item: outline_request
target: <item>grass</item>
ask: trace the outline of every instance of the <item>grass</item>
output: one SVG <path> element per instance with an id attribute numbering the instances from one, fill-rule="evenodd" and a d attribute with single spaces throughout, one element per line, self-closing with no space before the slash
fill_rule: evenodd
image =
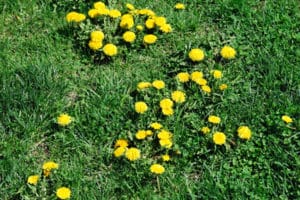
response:
<path id="1" fill-rule="evenodd" d="M 173 10 L 174 1 L 130 1 L 138 7 L 148 7 L 167 17 L 174 29 L 173 33 L 166 36 L 153 48 L 130 50 L 123 49 L 123 53 L 110 62 L 94 63 L 86 53 L 78 48 L 68 33 L 68 27 L 64 19 L 65 14 L 72 9 L 67 7 L 53 8 L 48 1 L 39 0 L 0 2 L 0 78 L 0 192 L 2 199 L 41 199 L 41 193 L 50 199 L 55 199 L 55 191 L 57 186 L 66 186 L 72 189 L 72 199 L 275 199 L 296 199 L 300 197 L 299 160 L 300 147 L 299 136 L 300 99 L 299 34 L 300 21 L 299 2 L 293 0 L 287 1 L 247 1 L 229 0 L 207 1 L 185 1 L 187 9 L 179 12 Z M 151 163 L 139 162 L 132 163 L 112 157 L 114 141 L 120 137 L 132 138 L 137 130 L 150 124 L 148 117 L 138 117 L 133 111 L 134 102 L 145 97 L 134 90 L 139 81 L 162 79 L 174 89 L 174 76 L 181 71 L 207 68 L 221 68 L 230 87 L 221 97 L 217 95 L 210 99 L 197 94 L 191 95 L 185 105 L 177 110 L 178 115 L 163 121 L 174 133 L 176 143 L 182 154 L 175 156 L 171 163 L 165 164 L 166 173 L 157 178 L 148 172 Z M 204 123 L 208 113 L 218 113 L 222 120 L 220 127 L 232 141 L 226 148 L 213 145 L 210 138 L 202 135 L 199 130 Z M 45 181 L 39 186 L 35 197 L 34 188 L 26 184 L 27 176 L 40 173 L 42 164 L 49 159 L 61 164 L 50 183 Z M 194 65 L 186 61 L 188 50 L 199 46 L 205 50 L 207 57 L 203 63 Z M 225 44 L 230 44 L 237 49 L 238 55 L 235 60 L 224 62 L 218 56 L 219 50 Z M 248 125 L 254 134 L 250 141 L 244 142 L 236 138 L 236 128 L 241 124 Z M 63 128 L 57 126 L 55 122 L 57 116 L 63 112 L 70 114 L 76 120 L 69 127 Z M 280 119 L 285 113 L 295 119 L 291 126 L 286 126 Z M 196 92 L 195 88 L 191 88 L 189 92 Z M 113 1 L 114 5 L 120 5 Z M 205 107 L 198 105 L 210 105 Z"/>

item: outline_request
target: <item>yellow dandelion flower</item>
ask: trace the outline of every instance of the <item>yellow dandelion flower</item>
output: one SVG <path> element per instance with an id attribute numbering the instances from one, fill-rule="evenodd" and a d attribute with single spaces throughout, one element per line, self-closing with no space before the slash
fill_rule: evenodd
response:
<path id="1" fill-rule="evenodd" d="M 126 31 L 123 35 L 124 42 L 125 41 L 129 43 L 135 42 L 134 41 L 136 38 L 136 36 L 134 32 L 130 31 Z"/>
<path id="2" fill-rule="evenodd" d="M 168 139 L 172 138 L 172 133 L 166 130 L 162 130 L 158 133 L 157 137 L 160 139 Z"/>
<path id="3" fill-rule="evenodd" d="M 102 9 L 106 8 L 106 7 L 105 3 L 104 3 L 100 1 L 98 2 L 96 2 L 93 4 L 94 8 L 100 10 L 98 9 Z"/>
<path id="4" fill-rule="evenodd" d="M 149 29 L 153 29 L 155 26 L 155 20 L 153 19 L 147 19 L 145 23 L 146 28 Z"/>
<path id="5" fill-rule="evenodd" d="M 120 26 L 121 28 L 125 29 L 129 29 L 133 27 L 134 25 L 134 20 L 132 15 L 130 14 L 125 14 L 121 17 Z"/>
<path id="6" fill-rule="evenodd" d="M 88 44 L 89 48 L 93 50 L 93 51 L 97 51 L 98 50 L 103 46 L 102 41 L 98 41 L 90 40 Z"/>
<path id="7" fill-rule="evenodd" d="M 208 121 L 211 123 L 215 124 L 219 124 L 221 121 L 220 117 L 212 115 L 211 114 L 208 118 Z"/>
<path id="8" fill-rule="evenodd" d="M 108 15 L 112 18 L 119 18 L 121 16 L 121 12 L 120 11 L 116 9 L 111 9 L 113 10 L 110 10 Z"/>
<path id="9" fill-rule="evenodd" d="M 152 86 L 157 89 L 159 90 L 164 88 L 165 86 L 165 85 L 164 81 L 160 80 L 156 80 L 152 82 Z"/>
<path id="10" fill-rule="evenodd" d="M 194 82 L 201 86 L 203 86 L 207 85 L 207 80 L 203 78 L 198 78 L 200 79 L 196 79 Z"/>
<path id="11" fill-rule="evenodd" d="M 152 136 L 153 134 L 154 133 L 150 130 L 146 130 L 146 135 L 148 136 Z"/>
<path id="12" fill-rule="evenodd" d="M 162 31 L 164 33 L 168 33 L 172 32 L 172 28 L 170 24 L 165 24 L 160 27 L 160 31 Z"/>
<path id="13" fill-rule="evenodd" d="M 146 15 L 150 17 L 151 17 L 155 16 L 155 12 L 149 9 L 140 9 L 138 13 L 141 15 Z"/>
<path id="14" fill-rule="evenodd" d="M 174 114 L 174 111 L 172 107 L 168 108 L 162 108 L 162 114 L 166 116 L 170 116 Z"/>
<path id="15" fill-rule="evenodd" d="M 153 44 L 157 41 L 157 37 L 155 35 L 151 34 L 148 34 L 144 36 L 143 40 L 145 44 Z"/>
<path id="16" fill-rule="evenodd" d="M 29 184 L 33 185 L 37 185 L 37 183 L 39 179 L 39 175 L 32 175 L 28 177 L 27 182 Z"/>
<path id="17" fill-rule="evenodd" d="M 235 49 L 229 46 L 224 46 L 221 50 L 221 51 L 220 53 L 223 58 L 227 59 L 231 59 L 235 58 L 236 54 L 236 53 Z"/>
<path id="18" fill-rule="evenodd" d="M 142 140 L 146 138 L 147 134 L 148 133 L 144 130 L 140 130 L 136 133 L 135 137 L 139 140 Z"/>
<path id="19" fill-rule="evenodd" d="M 105 36 L 103 32 L 98 30 L 94 31 L 92 31 L 90 35 L 91 40 L 94 41 L 98 41 L 102 42 Z"/>
<path id="20" fill-rule="evenodd" d="M 148 82 L 139 82 L 137 86 L 138 89 L 140 90 L 148 88 L 152 86 L 152 83 Z"/>
<path id="21" fill-rule="evenodd" d="M 141 25 L 137 25 L 136 28 L 137 30 L 142 31 L 143 31 L 144 27 Z"/>
<path id="22" fill-rule="evenodd" d="M 86 17 L 84 14 L 75 12 L 74 11 L 69 13 L 66 15 L 66 18 L 67 22 L 76 22 L 78 23 L 83 21 L 87 18 Z"/>
<path id="23" fill-rule="evenodd" d="M 169 161 L 170 161 L 170 156 L 167 154 L 163 155 L 162 156 L 162 160 L 166 162 Z"/>
<path id="24" fill-rule="evenodd" d="M 224 90 L 228 88 L 228 85 L 226 84 L 221 84 L 219 87 L 219 89 L 223 91 Z"/>
<path id="25" fill-rule="evenodd" d="M 201 132 L 204 134 L 206 134 L 210 132 L 210 128 L 206 126 L 201 128 Z"/>
<path id="26" fill-rule="evenodd" d="M 60 199 L 64 200 L 65 199 L 69 199 L 71 196 L 71 190 L 69 188 L 65 187 L 62 187 L 58 188 L 56 192 L 56 196 Z"/>
<path id="27" fill-rule="evenodd" d="M 174 91 L 173 93 L 172 91 L 171 97 L 172 95 L 172 100 L 176 102 L 177 103 L 183 103 L 185 100 L 185 96 L 186 96 L 184 92 L 180 91 Z"/>
<path id="28" fill-rule="evenodd" d="M 166 18 L 161 16 L 157 16 L 159 17 L 154 17 L 155 25 L 158 25 L 156 26 L 160 27 L 164 26 L 167 22 Z"/>
<path id="29" fill-rule="evenodd" d="M 176 77 L 179 81 L 179 82 L 183 83 L 188 82 L 190 77 L 189 73 L 185 72 L 180 72 L 182 73 L 178 73 Z"/>
<path id="30" fill-rule="evenodd" d="M 110 44 L 106 44 L 103 48 L 103 50 L 104 54 L 111 57 L 117 55 L 118 49 L 117 51 L 117 47 L 113 44 L 109 43 Z"/>
<path id="31" fill-rule="evenodd" d="M 158 164 L 153 164 L 152 166 L 151 164 L 150 170 L 152 173 L 160 175 L 161 174 L 165 172 L 165 169 L 162 165 Z"/>
<path id="32" fill-rule="evenodd" d="M 203 78 L 203 72 L 197 71 L 195 71 L 191 73 L 191 77 L 190 75 L 192 81 L 195 81 L 201 78 Z"/>
<path id="33" fill-rule="evenodd" d="M 128 141 L 124 139 L 118 139 L 115 144 L 114 146 L 115 148 L 120 147 L 128 147 Z"/>
<path id="34" fill-rule="evenodd" d="M 240 126 L 237 131 L 238 132 L 238 136 L 242 139 L 249 140 L 251 137 L 251 131 L 248 126 Z"/>
<path id="35" fill-rule="evenodd" d="M 286 115 L 283 115 L 281 119 L 285 122 L 288 123 L 292 123 L 293 121 L 294 120 L 290 117 Z"/>
<path id="36" fill-rule="evenodd" d="M 136 148 L 132 147 L 133 148 L 129 148 L 126 152 L 125 155 L 128 160 L 133 161 L 137 160 L 141 157 L 140 152 L 140 150 Z"/>
<path id="37" fill-rule="evenodd" d="M 95 18 L 99 16 L 100 15 L 97 9 L 90 9 L 88 12 L 88 16 L 91 18 Z"/>
<path id="38" fill-rule="evenodd" d="M 171 139 L 160 139 L 159 142 L 162 148 L 163 147 L 168 149 L 171 148 L 173 144 Z"/>
<path id="39" fill-rule="evenodd" d="M 167 108 L 172 108 L 174 104 L 172 100 L 167 98 L 163 99 L 160 101 L 160 106 L 162 109 Z"/>
<path id="40" fill-rule="evenodd" d="M 133 5 L 129 3 L 127 3 L 126 6 L 127 9 L 131 10 L 135 10 L 135 9 L 134 5 Z"/>
<path id="41" fill-rule="evenodd" d="M 57 124 L 61 126 L 65 126 L 69 125 L 72 121 L 71 115 L 70 117 L 68 114 L 60 114 L 57 118 Z"/>
<path id="42" fill-rule="evenodd" d="M 150 127 L 156 130 L 158 130 L 162 128 L 162 125 L 160 123 L 156 122 L 153 123 L 152 124 L 151 122 Z"/>
<path id="43" fill-rule="evenodd" d="M 148 109 L 148 107 L 146 103 L 141 101 L 140 102 L 136 102 L 135 105 L 135 111 L 140 114 L 141 114 L 145 113 Z"/>
<path id="44" fill-rule="evenodd" d="M 52 161 L 47 161 L 49 162 L 45 162 L 42 167 L 42 169 L 46 170 L 50 170 L 49 171 L 53 169 L 58 169 L 59 165 L 56 163 Z"/>
<path id="45" fill-rule="evenodd" d="M 102 9 L 97 9 L 99 15 L 109 15 L 110 11 L 109 9 L 105 8 L 100 8 Z"/>
<path id="46" fill-rule="evenodd" d="M 174 8 L 178 10 L 182 10 L 185 9 L 185 5 L 182 3 L 179 3 L 175 4 Z"/>
<path id="47" fill-rule="evenodd" d="M 126 147 L 119 147 L 114 150 L 114 155 L 115 157 L 119 157 L 123 155 L 124 155 L 125 151 L 126 151 Z"/>
<path id="48" fill-rule="evenodd" d="M 201 86 L 201 88 L 204 92 L 209 93 L 211 93 L 211 89 L 208 85 L 205 85 Z"/>
<path id="49" fill-rule="evenodd" d="M 189 53 L 189 58 L 194 62 L 202 61 L 204 58 L 205 57 L 204 52 L 203 50 L 199 49 L 195 48 L 197 49 L 192 49 Z"/>
<path id="50" fill-rule="evenodd" d="M 212 74 L 213 72 L 213 77 L 216 79 L 218 79 L 222 78 L 222 72 L 219 70 L 213 70 Z"/>
<path id="51" fill-rule="evenodd" d="M 220 132 L 215 132 L 213 136 L 213 140 L 215 144 L 220 145 L 222 145 L 226 143 L 226 135 L 224 133 Z"/>

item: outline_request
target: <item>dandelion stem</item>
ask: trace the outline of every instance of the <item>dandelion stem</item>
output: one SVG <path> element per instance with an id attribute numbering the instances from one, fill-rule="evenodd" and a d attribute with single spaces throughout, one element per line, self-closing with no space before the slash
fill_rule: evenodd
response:
<path id="1" fill-rule="evenodd" d="M 157 185 L 159 193 L 161 193 L 160 184 L 158 175 L 157 177 L 156 175 Z"/>

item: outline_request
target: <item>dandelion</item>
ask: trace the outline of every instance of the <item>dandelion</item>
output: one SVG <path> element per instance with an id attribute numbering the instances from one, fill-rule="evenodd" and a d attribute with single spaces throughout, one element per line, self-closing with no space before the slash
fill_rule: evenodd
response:
<path id="1" fill-rule="evenodd" d="M 136 36 L 134 32 L 130 31 L 126 31 L 123 35 L 123 36 L 124 41 L 131 43 L 136 39 Z"/>
<path id="2" fill-rule="evenodd" d="M 110 44 L 106 44 L 103 48 L 103 50 L 104 54 L 111 57 L 117 55 L 117 48 L 114 44 L 108 43 Z"/>
<path id="3" fill-rule="evenodd" d="M 181 10 L 185 9 L 185 5 L 182 3 L 177 3 L 174 7 L 176 8 L 174 9 Z"/>
<path id="4" fill-rule="evenodd" d="M 128 3 L 126 4 L 126 8 L 130 10 L 134 10 L 135 8 L 132 4 Z"/>
<path id="5" fill-rule="evenodd" d="M 199 71 L 195 71 L 191 73 L 191 80 L 195 81 L 201 78 L 203 78 L 203 73 Z"/>
<path id="6" fill-rule="evenodd" d="M 163 155 L 162 156 L 162 160 L 166 162 L 169 161 L 170 161 L 170 156 L 167 154 Z"/>
<path id="7" fill-rule="evenodd" d="M 142 31 L 144 29 L 142 25 L 137 25 L 136 28 L 137 30 Z"/>
<path id="8" fill-rule="evenodd" d="M 240 126 L 237 131 L 238 132 L 238 136 L 242 139 L 249 140 L 251 137 L 251 131 L 248 126 Z"/>
<path id="9" fill-rule="evenodd" d="M 48 177 L 53 169 L 58 169 L 59 165 L 56 163 L 52 161 L 47 161 L 49 162 L 45 162 L 42 167 L 44 176 L 47 177 Z"/>
<path id="10" fill-rule="evenodd" d="M 140 130 L 136 133 L 135 137 L 139 140 L 142 140 L 146 138 L 147 134 L 148 133 L 144 130 Z"/>
<path id="11" fill-rule="evenodd" d="M 172 138 L 172 133 L 166 130 L 162 130 L 158 133 L 157 137 L 160 139 L 168 139 Z"/>
<path id="12" fill-rule="evenodd" d="M 92 31 L 90 35 L 91 40 L 93 41 L 102 42 L 105 36 L 103 32 L 98 30 L 94 31 Z"/>
<path id="13" fill-rule="evenodd" d="M 90 9 L 88 12 L 89 17 L 91 18 L 95 18 L 99 16 L 99 11 L 96 9 Z"/>
<path id="14" fill-rule="evenodd" d="M 227 46 L 225 46 L 222 48 L 220 53 L 223 58 L 227 59 L 231 59 L 235 58 L 236 54 L 236 53 L 235 49 L 231 47 L 226 45 Z"/>
<path id="15" fill-rule="evenodd" d="M 68 22 L 76 22 L 78 23 L 83 21 L 87 18 L 86 17 L 84 14 L 78 13 L 73 11 L 73 12 L 68 13 L 66 16 L 67 23 Z"/>
<path id="16" fill-rule="evenodd" d="M 128 141 L 124 139 L 118 139 L 115 144 L 114 146 L 115 148 L 120 147 L 127 147 L 128 145 Z"/>
<path id="17" fill-rule="evenodd" d="M 146 28 L 149 29 L 153 29 L 155 26 L 155 20 L 153 19 L 147 19 L 145 23 Z"/>
<path id="18" fill-rule="evenodd" d="M 212 115 L 208 117 L 208 121 L 211 123 L 215 124 L 219 124 L 221 121 L 220 117 L 219 117 Z"/>
<path id="19" fill-rule="evenodd" d="M 145 102 L 139 101 L 141 102 L 136 102 L 135 105 L 135 111 L 140 114 L 142 114 L 146 112 L 148 108 L 147 104 Z"/>
<path id="20" fill-rule="evenodd" d="M 201 86 L 203 86 L 207 85 L 207 80 L 203 78 L 198 78 L 200 79 L 196 79 L 194 82 Z"/>
<path id="21" fill-rule="evenodd" d="M 167 98 L 163 99 L 160 101 L 160 106 L 162 109 L 171 108 L 172 108 L 174 104 L 172 100 Z"/>
<path id="22" fill-rule="evenodd" d="M 139 84 L 138 82 L 137 88 L 140 90 L 148 88 L 152 86 L 153 85 L 149 82 L 140 82 Z"/>
<path id="23" fill-rule="evenodd" d="M 133 161 L 137 160 L 141 157 L 140 152 L 140 150 L 136 148 L 132 147 L 133 148 L 129 148 L 126 152 L 125 155 L 128 160 Z"/>
<path id="24" fill-rule="evenodd" d="M 133 27 L 134 25 L 134 20 L 132 15 L 128 14 L 124 14 L 121 18 L 120 25 L 121 28 L 125 29 L 129 29 Z"/>
<path id="25" fill-rule="evenodd" d="M 204 134 L 206 134 L 210 132 L 210 128 L 206 126 L 201 128 L 201 132 Z"/>
<path id="26" fill-rule="evenodd" d="M 115 157 L 119 157 L 123 155 L 125 153 L 126 149 L 126 147 L 119 147 L 114 150 L 114 155 Z"/>
<path id="27" fill-rule="evenodd" d="M 166 18 L 164 17 L 158 16 L 160 17 L 156 17 L 154 18 L 155 24 L 156 25 L 159 27 L 160 27 L 164 26 L 167 22 Z"/>
<path id="28" fill-rule="evenodd" d="M 109 9 L 105 8 L 100 8 L 102 9 L 97 9 L 99 15 L 109 15 L 110 11 Z"/>
<path id="29" fill-rule="evenodd" d="M 64 200 L 65 199 L 69 199 L 71 196 L 71 190 L 69 188 L 65 187 L 62 187 L 58 188 L 56 192 L 56 196 L 60 199 Z"/>
<path id="30" fill-rule="evenodd" d="M 37 185 L 37 183 L 39 179 L 39 175 L 32 175 L 28 177 L 27 182 L 29 184 L 33 185 Z"/>
<path id="31" fill-rule="evenodd" d="M 68 114 L 62 113 L 64 114 L 60 114 L 57 118 L 57 124 L 61 126 L 65 126 L 69 125 L 72 121 L 71 115 L 70 117 Z"/>
<path id="32" fill-rule="evenodd" d="M 164 25 L 160 27 L 160 31 L 162 31 L 164 33 L 168 33 L 172 32 L 172 28 L 170 24 L 164 24 Z"/>
<path id="33" fill-rule="evenodd" d="M 179 81 L 179 82 L 183 83 L 188 82 L 190 77 L 189 73 L 185 72 L 180 72 L 182 73 L 178 73 L 176 77 Z"/>
<path id="34" fill-rule="evenodd" d="M 159 90 L 164 88 L 165 86 L 165 85 L 164 81 L 160 80 L 155 80 L 154 82 L 153 80 L 152 86 L 157 89 Z"/>
<path id="35" fill-rule="evenodd" d="M 288 123 L 292 123 L 293 121 L 294 120 L 290 117 L 286 115 L 283 115 L 281 119 L 285 122 Z"/>
<path id="36" fill-rule="evenodd" d="M 168 108 L 162 108 L 162 111 L 163 115 L 168 116 L 170 116 L 174 114 L 174 111 L 172 107 Z"/>
<path id="37" fill-rule="evenodd" d="M 145 44 L 152 44 L 156 42 L 157 41 L 157 37 L 155 35 L 151 34 L 148 34 L 144 36 L 143 40 Z"/>
<path id="38" fill-rule="evenodd" d="M 168 149 L 171 148 L 173 144 L 171 139 L 160 139 L 159 142 L 162 148 L 163 147 Z"/>
<path id="39" fill-rule="evenodd" d="M 148 136 L 152 136 L 153 134 L 154 133 L 150 130 L 146 130 L 146 135 Z"/>
<path id="40" fill-rule="evenodd" d="M 105 3 L 104 3 L 100 1 L 98 2 L 96 2 L 93 4 L 94 8 L 100 10 L 101 9 L 105 9 L 106 7 Z"/>
<path id="41" fill-rule="evenodd" d="M 221 145 L 225 144 L 226 140 L 226 135 L 224 133 L 220 132 L 215 132 L 213 136 L 213 140 L 215 144 L 220 145 Z"/>
<path id="42" fill-rule="evenodd" d="M 113 10 L 110 10 L 108 15 L 112 18 L 117 18 L 121 16 L 121 12 L 120 11 L 116 9 L 111 9 Z"/>
<path id="43" fill-rule="evenodd" d="M 181 91 L 174 91 L 173 93 L 172 91 L 171 97 L 172 95 L 172 100 L 176 102 L 177 103 L 183 103 L 185 100 L 185 93 Z"/>
<path id="44" fill-rule="evenodd" d="M 153 123 L 152 124 L 151 122 L 150 127 L 156 130 L 158 130 L 162 128 L 162 125 L 160 123 L 156 122 Z"/>
<path id="45" fill-rule="evenodd" d="M 150 170 L 152 173 L 160 175 L 161 174 L 165 172 L 165 169 L 162 165 L 158 164 L 153 164 L 152 166 L 151 164 Z"/>
<path id="46" fill-rule="evenodd" d="M 223 91 L 224 90 L 228 88 L 228 85 L 226 84 L 221 84 L 219 87 L 219 89 Z"/>
<path id="47" fill-rule="evenodd" d="M 197 49 L 192 49 L 189 53 L 189 58 L 194 62 L 202 61 L 204 58 L 205 57 L 204 52 L 203 50 L 199 49 L 195 48 Z"/>
<path id="48" fill-rule="evenodd" d="M 202 85 L 201 88 L 204 92 L 209 93 L 211 93 L 211 88 L 210 87 L 206 85 Z"/>
<path id="49" fill-rule="evenodd" d="M 215 79 L 219 79 L 222 78 L 222 72 L 219 70 L 213 70 L 213 76 Z"/>
<path id="50" fill-rule="evenodd" d="M 95 51 L 99 50 L 103 45 L 101 41 L 96 41 L 90 40 L 88 44 L 89 48 Z"/>

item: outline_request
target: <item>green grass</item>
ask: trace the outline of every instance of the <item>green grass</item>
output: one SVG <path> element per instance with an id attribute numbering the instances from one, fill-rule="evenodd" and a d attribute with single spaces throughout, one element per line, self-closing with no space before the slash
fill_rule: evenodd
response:
<path id="1" fill-rule="evenodd" d="M 53 176 L 51 182 L 43 182 L 38 188 L 37 194 L 46 194 L 47 199 L 55 199 L 55 189 L 60 186 L 66 186 L 72 189 L 72 199 L 259 199 L 296 199 L 300 197 L 300 162 L 299 158 L 300 148 L 300 70 L 299 66 L 300 38 L 300 6 L 298 1 L 248 1 L 242 0 L 194 1 L 184 1 L 187 9 L 183 11 L 174 11 L 173 6 L 177 1 L 130 1 L 138 7 L 148 7 L 167 17 L 175 31 L 165 36 L 154 46 L 144 49 L 127 50 L 121 47 L 122 53 L 110 62 L 94 63 L 87 53 L 78 47 L 71 36 L 64 18 L 66 13 L 71 10 L 66 7 L 54 9 L 48 1 L 38 0 L 0 2 L 0 103 L 0 199 L 41 199 L 41 196 L 35 196 L 26 181 L 29 175 L 41 173 L 41 166 L 45 161 L 53 160 L 61 165 Z M 145 128 L 150 122 L 148 116 L 138 118 L 133 109 L 134 102 L 143 98 L 145 93 L 137 93 L 135 89 L 138 82 L 163 79 L 171 90 L 177 88 L 173 77 L 179 72 L 213 68 L 221 69 L 229 88 L 223 95 L 213 95 L 211 99 L 196 93 L 196 88 L 184 88 L 190 95 L 186 103 L 176 111 L 177 115 L 164 119 L 154 115 L 149 117 L 160 120 L 173 132 L 176 145 L 181 151 L 181 155 L 174 155 L 172 162 L 165 164 L 166 172 L 158 179 L 149 172 L 150 161 L 131 163 L 124 159 L 117 159 L 112 156 L 115 139 L 133 137 L 137 129 Z M 210 113 L 215 113 L 222 118 L 222 123 L 219 127 L 227 134 L 231 141 L 227 147 L 212 145 L 211 136 L 203 136 L 199 131 Z M 204 62 L 194 65 L 186 60 L 189 49 L 199 47 L 205 50 L 207 56 Z M 218 55 L 220 48 L 227 43 L 236 48 L 238 55 L 236 59 L 225 63 Z M 241 124 L 249 125 L 253 133 L 251 140 L 246 142 L 239 140 L 236 136 L 236 129 Z M 61 128 L 56 125 L 56 117 L 64 111 L 76 119 L 69 127 Z M 280 119 L 285 114 L 291 116 L 295 121 L 288 128 Z M 113 5 L 121 6 L 114 0 Z"/>

